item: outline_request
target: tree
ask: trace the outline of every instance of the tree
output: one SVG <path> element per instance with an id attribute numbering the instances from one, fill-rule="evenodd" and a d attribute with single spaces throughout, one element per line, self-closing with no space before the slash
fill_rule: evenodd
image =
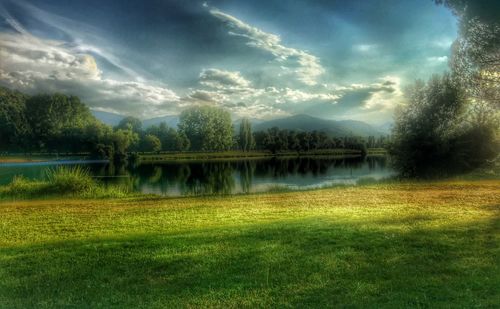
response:
<path id="1" fill-rule="evenodd" d="M 159 138 L 154 135 L 148 134 L 146 134 L 142 139 L 140 149 L 141 151 L 152 152 L 159 152 L 161 149 L 161 142 Z"/>
<path id="2" fill-rule="evenodd" d="M 407 103 L 396 112 L 395 125 L 393 129 L 393 136 L 390 151 L 393 155 L 393 163 L 403 176 L 429 176 L 440 175 L 463 169 L 463 162 L 464 146 L 460 142 L 460 135 L 464 128 L 464 117 L 466 113 L 466 94 L 457 81 L 452 78 L 450 74 L 445 74 L 441 77 L 435 75 L 426 83 L 418 81 L 406 91 Z"/>
<path id="3" fill-rule="evenodd" d="M 292 130 L 293 131 L 289 131 L 288 136 L 288 145 L 290 150 L 300 151 L 300 141 L 296 132 Z"/>
<path id="4" fill-rule="evenodd" d="M 25 112 L 27 96 L 19 92 L 10 90 L 6 88 L 0 87 L 0 150 L 5 150 L 26 149 L 27 147 L 26 139 L 30 132 L 30 127 L 27 121 Z"/>
<path id="5" fill-rule="evenodd" d="M 122 119 L 119 123 L 115 128 L 116 129 L 128 130 L 129 129 L 138 134 L 142 134 L 142 121 L 139 119 L 135 117 L 130 116 Z"/>
<path id="6" fill-rule="evenodd" d="M 185 151 L 189 150 L 190 146 L 190 141 L 186 135 L 184 134 L 186 133 L 181 132 L 176 135 L 176 150 L 181 151 Z M 175 133 L 175 130 L 174 131 Z"/>
<path id="7" fill-rule="evenodd" d="M 138 134 L 134 132 L 130 129 L 126 130 L 121 129 L 117 129 L 110 135 L 109 139 L 110 139 L 109 143 L 113 146 L 115 157 L 118 161 L 125 159 L 128 151 L 131 146 L 137 144 L 139 140 Z"/>
<path id="8" fill-rule="evenodd" d="M 247 151 L 251 150 L 255 148 L 255 140 L 253 135 L 250 121 L 248 119 L 244 118 L 245 119 L 242 119 L 240 124 L 239 139 L 239 143 L 240 147 L 243 151 Z"/>
<path id="9" fill-rule="evenodd" d="M 488 102 L 497 112 L 500 106 L 500 20 L 498 12 L 500 11 L 500 2 L 479 0 L 435 0 L 436 3 L 447 5 L 459 19 L 459 35 L 452 47 L 452 54 L 450 66 L 457 79 L 468 92 L 468 95 L 473 98 L 475 102 L 480 103 L 475 109 L 476 110 L 486 107 L 483 103 Z M 491 109 L 488 113 L 492 113 Z"/>
<path id="10" fill-rule="evenodd" d="M 303 151 L 308 151 L 311 149 L 312 143 L 312 136 L 310 132 L 300 132 L 298 136 L 300 141 L 301 149 Z"/>
<path id="11" fill-rule="evenodd" d="M 465 120 L 466 122 L 457 139 L 461 149 L 463 164 L 472 167 L 480 165 L 484 163 L 498 155 L 500 120 L 500 20 L 498 12 L 500 11 L 500 2 L 483 0 L 435 0 L 439 4 L 443 4 L 450 8 L 459 19 L 459 35 L 453 44 L 450 66 L 454 77 L 467 94 L 467 110 Z"/>
<path id="12" fill-rule="evenodd" d="M 35 148 L 43 150 L 60 150 L 64 146 L 61 142 L 65 133 L 70 131 L 75 132 L 81 131 L 84 127 L 95 125 L 97 121 L 90 111 L 88 107 L 80 101 L 78 97 L 74 96 L 68 96 L 58 93 L 50 95 L 38 95 L 31 97 L 26 100 L 26 108 L 25 113 L 27 121 L 31 130 L 31 143 Z"/>
<path id="13" fill-rule="evenodd" d="M 230 149 L 233 143 L 232 137 L 233 131 L 230 114 L 226 111 L 220 108 L 208 106 L 195 106 L 183 111 L 180 116 L 179 129 L 179 133 L 183 134 L 189 139 L 191 149 L 198 151 L 218 151 Z"/>

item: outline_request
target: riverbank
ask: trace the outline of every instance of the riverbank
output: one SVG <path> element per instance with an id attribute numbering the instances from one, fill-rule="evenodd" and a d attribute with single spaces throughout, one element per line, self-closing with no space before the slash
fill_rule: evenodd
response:
<path id="1" fill-rule="evenodd" d="M 323 150 L 318 150 L 299 152 L 290 151 L 273 153 L 269 151 L 250 151 L 246 152 L 237 150 L 233 151 L 211 152 L 175 152 L 145 153 L 143 152 L 137 153 L 135 157 L 138 163 L 155 163 L 181 161 L 185 162 L 190 161 L 230 160 L 241 160 L 262 159 L 276 157 L 284 158 L 309 157 L 328 157 L 349 158 L 361 156 L 361 151 L 352 149 L 327 149 Z M 64 154 L 58 155 L 54 154 L 40 155 L 0 155 L 0 163 L 19 163 L 42 162 L 48 162 L 58 160 L 79 158 L 84 160 L 89 154 Z M 387 155 L 386 150 L 381 148 L 367 149 L 367 155 Z"/>
<path id="2" fill-rule="evenodd" d="M 49 307 L 62 306 L 107 307 L 325 307 L 351 306 L 357 307 L 496 307 L 500 302 L 500 220 L 500 180 L 427 182 L 371 185 L 310 191 L 225 197 L 183 198 L 138 197 L 94 200 L 60 199 L 2 202 L 0 209 L 2 224 L 0 231 L 0 307 Z"/>
<path id="3" fill-rule="evenodd" d="M 56 159 L 55 158 L 49 157 L 40 157 L 20 156 L 0 156 L 0 163 L 25 163 L 40 162 L 44 162 L 52 160 Z"/>
<path id="4" fill-rule="evenodd" d="M 239 151 L 211 152 L 185 152 L 181 153 L 177 152 L 165 153 L 138 153 L 138 163 L 144 163 L 170 162 L 179 161 L 199 161 L 222 160 L 242 160 L 261 159 L 277 157 L 282 158 L 313 157 L 319 157 L 323 156 L 332 157 L 343 157 L 347 158 L 352 157 L 357 157 L 361 156 L 361 151 L 350 149 L 328 149 L 324 150 L 318 150 L 303 152 L 293 152 L 293 151 L 273 153 L 269 151 L 247 151 L 249 152 Z"/>

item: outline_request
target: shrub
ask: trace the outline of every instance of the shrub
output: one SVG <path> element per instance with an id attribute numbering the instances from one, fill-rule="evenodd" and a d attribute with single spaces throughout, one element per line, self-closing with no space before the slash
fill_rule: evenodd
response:
<path id="1" fill-rule="evenodd" d="M 25 197 L 25 198 L 37 195 L 43 194 L 46 188 L 46 183 L 38 181 L 34 181 L 27 179 L 22 176 L 15 176 L 10 184 L 5 187 L 0 191 L 0 195 L 7 195 L 17 197 Z"/>
<path id="2" fill-rule="evenodd" d="M 73 194 L 77 194 L 86 193 L 92 191 L 96 185 L 95 181 L 92 178 L 88 169 L 78 166 L 74 166 L 70 167 L 58 167 L 47 171 L 46 175 L 49 185 L 47 189 L 52 193 L 66 194 L 70 193 Z"/>

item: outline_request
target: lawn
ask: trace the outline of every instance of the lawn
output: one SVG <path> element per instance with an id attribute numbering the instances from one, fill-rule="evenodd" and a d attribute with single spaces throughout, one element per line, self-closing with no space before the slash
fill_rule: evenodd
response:
<path id="1" fill-rule="evenodd" d="M 423 183 L 381 184 L 311 191 L 208 198 L 164 198 L 144 197 L 92 200 L 40 200 L 0 202 L 0 307 L 112 307 L 123 308 L 155 307 L 159 308 L 202 307 L 437 307 L 500 307 L 500 180 Z"/>

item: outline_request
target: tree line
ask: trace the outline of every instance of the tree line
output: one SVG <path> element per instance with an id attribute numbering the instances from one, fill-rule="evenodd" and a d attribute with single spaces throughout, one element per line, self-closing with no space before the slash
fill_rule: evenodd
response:
<path id="1" fill-rule="evenodd" d="M 384 147 L 387 141 L 384 137 L 376 138 L 372 136 L 367 139 L 356 137 L 333 138 L 321 131 L 303 132 L 274 128 L 253 133 L 251 122 L 247 119 L 242 119 L 239 125 L 239 131 L 235 132 L 229 112 L 220 108 L 209 106 L 197 106 L 187 109 L 181 113 L 177 130 L 162 123 L 144 128 L 140 119 L 133 117 L 125 117 L 114 127 L 104 124 L 93 116 L 89 109 L 78 97 L 59 94 L 43 94 L 30 96 L 5 88 L 0 88 L 0 151 L 9 152 L 41 152 L 90 153 L 94 158 L 123 159 L 131 152 L 192 151 L 221 151 L 236 149 L 244 151 L 256 150 L 266 150 L 274 153 L 286 151 L 304 151 L 339 148 L 359 149 L 366 153 L 366 147 Z"/>

